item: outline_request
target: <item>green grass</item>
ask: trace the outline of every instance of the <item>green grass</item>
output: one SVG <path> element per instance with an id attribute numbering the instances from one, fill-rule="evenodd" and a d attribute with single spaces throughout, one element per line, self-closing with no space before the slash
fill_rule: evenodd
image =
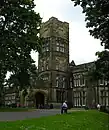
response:
<path id="1" fill-rule="evenodd" d="M 0 130 L 108 130 L 109 125 L 108 118 L 108 114 L 103 113 L 96 111 L 77 111 L 79 112 L 74 112 L 67 114 L 52 116 L 47 117 L 43 117 L 35 119 L 24 120 L 11 122 L 0 122 Z"/>
<path id="2" fill-rule="evenodd" d="M 0 108 L 0 112 L 20 112 L 31 111 L 35 109 L 30 108 L 32 109 L 26 108 Z"/>

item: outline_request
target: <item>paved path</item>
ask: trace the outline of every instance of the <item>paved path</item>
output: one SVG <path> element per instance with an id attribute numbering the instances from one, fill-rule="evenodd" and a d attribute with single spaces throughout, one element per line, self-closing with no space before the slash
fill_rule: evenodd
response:
<path id="1" fill-rule="evenodd" d="M 38 118 L 39 117 L 53 115 L 60 114 L 60 110 L 56 110 L 55 109 L 51 110 L 37 110 L 29 112 L 0 112 L 0 121 L 10 121 L 21 120 L 29 118 Z"/>
<path id="2" fill-rule="evenodd" d="M 39 117 L 53 115 L 60 114 L 60 110 L 59 109 L 45 110 L 41 109 L 43 110 L 36 110 L 28 112 L 0 112 L 0 121 L 10 121 L 21 120 L 29 118 L 38 118 Z M 78 109 L 76 110 L 70 110 L 70 112 L 73 111 L 81 111 L 81 108 L 80 110 Z"/>

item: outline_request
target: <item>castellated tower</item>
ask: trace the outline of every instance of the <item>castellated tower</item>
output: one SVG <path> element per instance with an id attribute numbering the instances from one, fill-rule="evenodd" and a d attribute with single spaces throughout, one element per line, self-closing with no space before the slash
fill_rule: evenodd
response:
<path id="1" fill-rule="evenodd" d="M 40 34 L 44 39 L 44 43 L 42 51 L 42 54 L 39 54 L 38 65 L 39 77 L 41 77 L 47 84 L 46 88 L 42 87 L 41 89 L 47 90 L 48 92 L 47 102 L 55 104 L 60 103 L 65 100 L 67 99 L 67 73 L 69 61 L 69 24 L 66 22 L 59 21 L 57 18 L 53 17 L 51 17 L 48 21 L 42 24 Z"/>

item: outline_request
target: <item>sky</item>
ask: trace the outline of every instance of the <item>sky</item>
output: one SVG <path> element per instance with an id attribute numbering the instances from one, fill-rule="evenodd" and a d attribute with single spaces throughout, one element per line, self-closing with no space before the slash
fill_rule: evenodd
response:
<path id="1" fill-rule="evenodd" d="M 95 39 L 91 36 L 90 35 L 87 28 L 86 27 L 85 28 L 86 24 L 84 20 L 85 20 L 85 16 L 86 15 L 82 14 L 82 10 L 81 7 L 74 7 L 74 5 L 72 1 L 70 0 L 35 0 L 36 8 L 35 6 L 35 11 L 38 13 L 40 13 L 40 15 L 43 19 L 42 21 L 44 22 L 48 20 L 49 20 L 50 17 L 55 17 L 62 21 L 65 21 L 69 23 L 69 39 L 70 56 L 69 58 L 71 63 L 72 59 L 77 65 L 80 64 L 90 62 L 96 60 L 97 58 L 95 55 L 96 52 L 98 51 L 102 51 L 103 49 L 104 48 L 100 45 L 100 41 Z M 38 65 L 38 54 L 34 52 L 32 52 L 31 57 L 36 61 L 36 65 Z"/>

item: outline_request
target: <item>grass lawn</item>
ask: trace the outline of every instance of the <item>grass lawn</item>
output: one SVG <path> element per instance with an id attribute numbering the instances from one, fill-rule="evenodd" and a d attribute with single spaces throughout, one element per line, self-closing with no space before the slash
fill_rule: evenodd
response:
<path id="1" fill-rule="evenodd" d="M 0 130 L 108 130 L 109 125 L 108 114 L 102 113 L 103 112 L 93 111 L 77 111 L 79 112 L 74 112 L 67 114 L 53 116 L 37 118 L 38 119 L 31 119 L 18 121 L 10 122 L 0 122 Z"/>
<path id="2" fill-rule="evenodd" d="M 0 112 L 20 112 L 31 111 L 35 109 L 29 108 L 31 109 L 27 108 L 0 108 Z"/>

